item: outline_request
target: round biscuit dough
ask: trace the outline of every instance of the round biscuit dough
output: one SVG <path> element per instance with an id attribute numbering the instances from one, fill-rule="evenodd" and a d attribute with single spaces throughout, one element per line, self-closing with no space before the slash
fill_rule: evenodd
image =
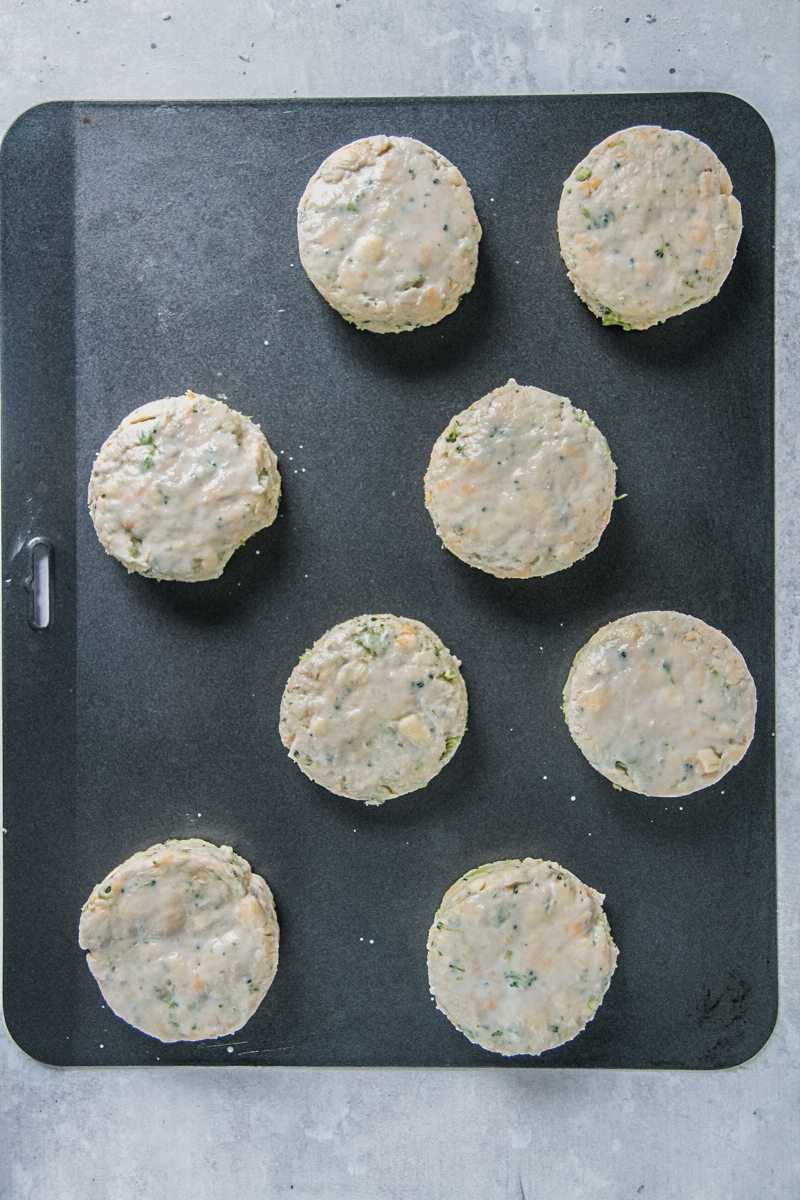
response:
<path id="1" fill-rule="evenodd" d="M 276 457 L 259 426 L 221 401 L 191 392 L 142 405 L 127 416 L 101 447 L 93 466 L 88 493 L 89 510 L 101 545 L 130 571 L 161 580 L 196 582 L 217 578 L 236 549 L 255 533 L 272 524 L 277 515 L 281 486 Z"/>
<path id="2" fill-rule="evenodd" d="M 681 797 L 717 783 L 744 755 L 755 732 L 756 688 L 741 653 L 722 632 L 691 616 L 667 610 L 631 614 L 600 628 L 576 655 L 564 688 L 563 709 L 572 738 L 593 767 L 618 787 L 648 796 Z"/>
<path id="3" fill-rule="evenodd" d="M 81 911 L 79 945 L 88 952 L 86 962 L 112 1012 L 130 1025 L 163 1042 L 216 1038 L 233 1033 L 246 1023 L 260 1005 L 274 978 L 278 963 L 279 931 L 272 894 L 264 879 L 252 872 L 248 863 L 226 846 L 217 846 L 198 838 L 162 842 L 139 852 L 112 870 L 94 890 Z"/>
<path id="4" fill-rule="evenodd" d="M 443 544 L 461 560 L 495 576 L 517 578 L 544 576 L 568 567 L 595 549 L 609 520 L 614 502 L 616 471 L 607 442 L 586 413 L 572 406 L 570 400 L 531 386 L 519 386 L 513 378 L 457 415 L 435 442 L 425 480 L 425 502 Z"/>
<path id="5" fill-rule="evenodd" d="M 434 324 L 452 312 L 474 283 L 481 232 L 469 187 L 458 169 L 438 152 L 414 138 L 376 135 L 346 145 L 327 157 L 310 180 L 299 203 L 297 220 L 300 260 L 316 290 L 347 320 L 361 329 L 379 333 L 396 333 Z"/>
<path id="6" fill-rule="evenodd" d="M 466 729 L 467 695 L 458 659 L 419 621 L 387 614 L 355 617 L 330 629 L 302 656 L 287 682 L 280 706 L 280 736 L 292 759 L 308 777 L 335 794 L 375 805 L 426 786 L 452 757 Z"/>
<path id="7" fill-rule="evenodd" d="M 729 173 L 707 144 L 686 133 L 654 126 L 637 126 L 614 133 L 592 149 L 565 181 L 558 212 L 558 229 L 561 253 L 577 295 L 604 324 L 643 330 L 709 301 L 716 295 L 731 270 L 742 229 L 741 206 L 733 194 Z"/>
<path id="8" fill-rule="evenodd" d="M 471 1041 L 500 1055 L 537 1055 L 573 1039 L 597 1013 L 616 966 L 617 952 L 602 905 L 604 897 L 556 863 L 528 858 L 490 863 L 464 874 L 445 894 L 428 935 L 428 969 L 430 989 L 439 1010 Z"/>

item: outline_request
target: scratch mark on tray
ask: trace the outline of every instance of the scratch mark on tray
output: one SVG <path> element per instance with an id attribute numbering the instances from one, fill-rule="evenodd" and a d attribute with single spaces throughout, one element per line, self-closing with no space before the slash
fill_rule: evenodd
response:
<path id="1" fill-rule="evenodd" d="M 18 533 L 12 540 L 9 561 L 13 561 L 22 550 L 33 534 L 35 526 L 41 514 L 41 504 L 35 504 L 34 496 L 27 496 L 25 504 L 27 511 L 27 531 Z"/>
<path id="2" fill-rule="evenodd" d="M 318 157 L 318 150 L 313 150 L 308 153 L 295 160 L 293 165 L 297 166 L 301 163 L 306 161 L 310 158 Z"/>
<path id="3" fill-rule="evenodd" d="M 294 1047 L 288 1045 L 278 1047 L 266 1048 L 243 1051 L 239 1053 L 239 1057 L 243 1057 L 247 1055 L 260 1054 L 269 1054 L 292 1050 Z"/>

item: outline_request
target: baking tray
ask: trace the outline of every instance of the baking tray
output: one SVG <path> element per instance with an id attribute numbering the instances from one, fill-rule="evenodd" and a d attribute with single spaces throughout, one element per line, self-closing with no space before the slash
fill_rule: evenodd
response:
<path id="1" fill-rule="evenodd" d="M 33 1057 L 56 1064 L 269 1063 L 713 1068 L 743 1062 L 767 1040 L 776 1014 L 773 690 L 773 146 L 767 126 L 749 105 L 724 94 L 677 94 L 298 102 L 46 105 L 25 113 L 2 145 L 3 560 L 5 776 L 5 1017 L 14 1039 Z M 217 1042 L 163 1046 L 119 1022 L 106 1008 L 77 946 L 78 912 L 94 883 L 127 855 L 165 837 L 191 835 L 233 844 L 274 887 L 281 923 L 281 967 L 266 1001 L 243 1031 Z M 621 961 L 601 1010 L 580 1038 L 538 1059 L 501 1059 L 472 1046 L 435 1011 L 426 985 L 425 934 L 443 890 L 468 867 L 523 854 L 556 859 L 604 893 Z M 683 128 L 710 142 L 729 168 L 744 209 L 744 237 L 731 275 L 715 302 L 643 334 L 603 328 L 574 296 L 559 258 L 554 222 L 563 178 L 606 133 L 637 122 Z M 570 396 L 596 419 L 618 463 L 621 500 L 597 551 L 570 570 L 539 581 L 497 581 L 442 552 L 421 498 L 430 446 L 453 413 L 510 377 Z M 308 176 L 330 150 L 378 130 L 415 135 L 449 155 L 470 181 L 484 230 L 477 283 L 456 314 L 430 329 L 383 338 L 355 331 L 329 309 L 306 280 L 297 260 L 293 212 Z M 757 736 L 743 763 L 715 787 L 677 802 L 615 793 L 574 748 L 558 707 L 573 654 L 602 622 L 647 607 L 686 610 L 723 629 L 744 653 L 759 688 Z M 278 523 L 239 550 L 219 581 L 189 587 L 130 577 L 100 549 L 85 508 L 92 457 L 106 435 L 135 404 L 189 388 L 220 396 L 261 422 L 280 459 L 285 491 Z M 329 626 L 359 612 L 387 610 L 425 620 L 462 659 L 470 697 L 469 732 L 453 761 L 427 789 L 373 809 L 335 797 L 305 779 L 287 758 L 276 733 L 280 693 L 298 654 Z M 29 626 L 30 539 L 53 543 L 53 621 L 39 632 Z"/>

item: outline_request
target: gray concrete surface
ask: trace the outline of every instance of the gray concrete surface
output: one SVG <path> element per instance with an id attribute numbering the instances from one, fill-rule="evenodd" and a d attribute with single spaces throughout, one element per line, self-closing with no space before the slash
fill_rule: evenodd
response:
<path id="1" fill-rule="evenodd" d="M 779 178 L 778 301 L 779 720 L 778 724 L 781 1013 L 777 1029 L 764 1051 L 746 1066 L 720 1074 L 535 1071 L 472 1072 L 50 1069 L 32 1062 L 0 1034 L 0 1197 L 18 1200 L 127 1200 L 134 1197 L 224 1198 L 242 1193 L 278 1200 L 506 1199 L 544 1194 L 569 1200 L 749 1200 L 800 1196 L 800 1165 L 796 1121 L 800 1087 L 798 840 L 800 836 L 800 708 L 795 687 L 800 667 L 800 457 L 798 380 L 800 133 L 800 6 L 796 0 L 618 0 L 600 5 L 576 0 L 273 0 L 0 0 L 0 133 L 25 107 L 57 98 L 173 98 L 623 91 L 706 89 L 735 92 L 759 108 L 777 137 Z"/>

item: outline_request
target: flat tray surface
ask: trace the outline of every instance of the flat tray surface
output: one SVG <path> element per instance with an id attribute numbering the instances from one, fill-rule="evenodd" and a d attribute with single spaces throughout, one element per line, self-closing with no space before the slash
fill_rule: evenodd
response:
<path id="1" fill-rule="evenodd" d="M 768 1038 L 776 1014 L 773 693 L 773 145 L 766 125 L 747 104 L 722 94 L 166 104 L 56 104 L 29 111 L 2 146 L 5 1016 L 13 1036 L 30 1055 L 57 1064 L 219 1063 L 722 1067 L 748 1059 Z M 164 838 L 193 835 L 232 844 L 273 886 L 281 923 L 281 967 L 265 1002 L 244 1030 L 218 1042 L 164 1046 L 118 1021 L 104 1004 L 76 942 L 79 911 L 95 882 L 132 852 Z M 528 855 L 556 859 L 603 893 L 621 962 L 597 1017 L 577 1040 L 540 1058 L 503 1060 L 469 1044 L 434 1008 L 427 991 L 424 939 L 442 892 L 463 871 L 494 859 Z M 643 334 L 603 328 L 573 294 L 560 260 L 554 222 L 563 179 L 590 147 L 611 131 L 642 122 L 684 129 L 708 141 L 728 167 L 744 212 L 744 235 L 731 276 L 714 302 Z M 511 377 L 569 396 L 599 423 L 619 467 L 620 501 L 597 551 L 569 571 L 529 582 L 493 580 L 442 551 L 422 502 L 422 478 L 433 442 L 452 414 Z M 448 155 L 470 182 L 484 230 L 477 283 L 456 314 L 430 329 L 383 338 L 351 329 L 314 292 L 296 258 L 295 205 L 312 170 L 337 145 L 376 131 L 415 135 Z M 650 607 L 687 611 L 726 631 L 746 657 L 759 691 L 756 738 L 744 761 L 719 785 L 677 802 L 616 793 L 573 746 L 558 706 L 573 655 L 601 623 Z M 260 422 L 279 456 L 285 490 L 278 522 L 237 552 L 220 581 L 191 586 L 130 578 L 99 546 L 86 511 L 86 483 L 99 444 L 134 405 L 188 388 L 222 397 Z M 375 809 L 335 797 L 304 778 L 284 753 L 276 731 L 280 694 L 299 653 L 330 625 L 363 611 L 391 611 L 426 621 L 462 660 L 470 698 L 469 731 L 454 760 L 428 788 Z M 27 625 L 28 538 L 41 534 L 55 544 L 55 620 L 38 634 Z"/>

